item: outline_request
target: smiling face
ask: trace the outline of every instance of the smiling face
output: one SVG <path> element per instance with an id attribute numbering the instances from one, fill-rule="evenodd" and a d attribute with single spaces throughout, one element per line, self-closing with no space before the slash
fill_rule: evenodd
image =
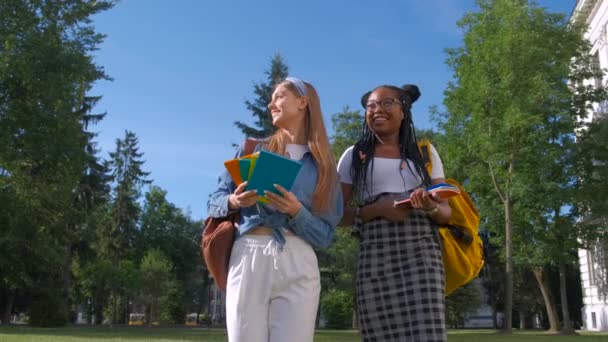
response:
<path id="1" fill-rule="evenodd" d="M 297 95 L 293 90 L 289 89 L 285 83 L 278 85 L 272 95 L 272 100 L 268 106 L 271 112 L 273 125 L 280 128 L 288 129 L 292 129 L 301 125 L 305 117 L 307 102 L 306 97 Z"/>
<path id="2" fill-rule="evenodd" d="M 374 90 L 367 99 L 366 106 L 366 120 L 368 127 L 380 136 L 385 136 L 398 133 L 402 123 L 404 115 L 402 110 L 403 105 L 399 99 L 399 95 L 397 91 L 389 88 L 385 88 L 381 87 Z"/>

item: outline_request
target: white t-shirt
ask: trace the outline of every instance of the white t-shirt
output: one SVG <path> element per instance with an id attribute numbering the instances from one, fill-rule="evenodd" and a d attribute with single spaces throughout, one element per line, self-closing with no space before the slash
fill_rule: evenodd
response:
<path id="1" fill-rule="evenodd" d="M 310 151 L 308 145 L 296 144 L 286 144 L 285 149 L 285 151 L 288 155 L 290 159 L 297 160 L 301 160 L 305 153 Z"/>
<path id="2" fill-rule="evenodd" d="M 370 199 L 382 193 L 406 193 L 420 186 L 422 180 L 415 170 L 415 167 L 412 161 L 408 159 L 405 167 L 401 170 L 402 160 L 398 159 L 374 157 L 373 166 L 373 180 L 372 175 L 371 162 L 368 167 L 365 192 L 363 192 L 364 200 Z M 351 167 L 353 151 L 354 146 L 350 146 L 342 155 L 338 163 L 338 172 L 341 183 L 353 184 L 351 173 Z M 434 146 L 430 145 L 432 169 L 431 179 L 444 178 L 443 164 Z M 359 157 L 353 162 L 360 162 Z"/>

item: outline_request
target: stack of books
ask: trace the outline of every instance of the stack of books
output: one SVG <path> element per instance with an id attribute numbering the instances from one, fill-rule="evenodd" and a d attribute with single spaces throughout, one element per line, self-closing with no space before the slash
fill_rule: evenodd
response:
<path id="1" fill-rule="evenodd" d="M 460 190 L 456 186 L 446 183 L 440 183 L 429 187 L 425 190 L 432 194 L 436 194 L 442 199 L 446 199 L 460 194 Z M 409 195 L 407 198 L 399 199 L 394 201 L 394 206 L 406 205 L 410 205 L 410 201 Z"/>
<path id="2" fill-rule="evenodd" d="M 237 186 L 246 181 L 248 182 L 246 190 L 257 190 L 261 202 L 268 202 L 264 195 L 266 191 L 271 191 L 280 195 L 280 192 L 274 188 L 274 184 L 278 184 L 290 191 L 295 180 L 302 166 L 300 162 L 288 158 L 268 151 L 261 151 L 235 159 L 228 160 L 224 164 L 234 182 Z"/>

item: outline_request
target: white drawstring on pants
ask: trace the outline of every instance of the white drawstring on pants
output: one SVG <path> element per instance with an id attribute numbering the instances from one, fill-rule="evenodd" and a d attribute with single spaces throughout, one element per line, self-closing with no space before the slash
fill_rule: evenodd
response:
<path id="1" fill-rule="evenodd" d="M 274 270 L 278 270 L 278 260 L 277 255 L 278 249 L 278 245 L 274 239 L 271 239 L 266 245 L 263 250 L 263 255 L 268 256 L 272 256 L 273 260 L 273 266 Z"/>

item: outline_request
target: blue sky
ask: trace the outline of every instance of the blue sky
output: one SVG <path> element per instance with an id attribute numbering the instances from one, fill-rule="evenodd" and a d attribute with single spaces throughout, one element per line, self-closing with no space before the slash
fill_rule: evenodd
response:
<path id="1" fill-rule="evenodd" d="M 145 170 L 150 172 L 155 184 L 168 191 L 167 200 L 190 212 L 194 219 L 206 217 L 206 199 L 215 186 L 224 161 L 231 158 L 234 152 L 230 144 L 241 142 L 244 138 L 233 122 L 238 120 L 253 124 L 253 117 L 243 104 L 246 99 L 254 99 L 253 84 L 264 80 L 272 56 L 279 51 L 283 56 L 292 74 L 312 83 L 319 93 L 328 130 L 332 132 L 330 117 L 346 105 L 358 110 L 360 95 L 377 85 L 413 83 L 420 87 L 422 95 L 413 108 L 414 122 L 418 128 L 432 128 L 427 112 L 430 105 L 442 106 L 444 89 L 453 75 L 445 63 L 445 48 L 461 46 L 462 34 L 456 23 L 465 13 L 476 9 L 473 0 L 390 0 L 360 1 L 352 0 L 266 1 L 124 0 L 112 9 L 95 17 L 95 30 L 108 36 L 95 55 L 95 60 L 114 80 L 97 83 L 90 94 L 104 96 L 95 109 L 109 115 L 93 129 L 99 132 L 98 142 L 104 158 L 115 148 L 115 139 L 124 137 L 124 130 L 131 130 L 138 136 L 145 161 Z M 576 0 L 540 0 L 539 4 L 553 12 L 572 13 Z"/>

